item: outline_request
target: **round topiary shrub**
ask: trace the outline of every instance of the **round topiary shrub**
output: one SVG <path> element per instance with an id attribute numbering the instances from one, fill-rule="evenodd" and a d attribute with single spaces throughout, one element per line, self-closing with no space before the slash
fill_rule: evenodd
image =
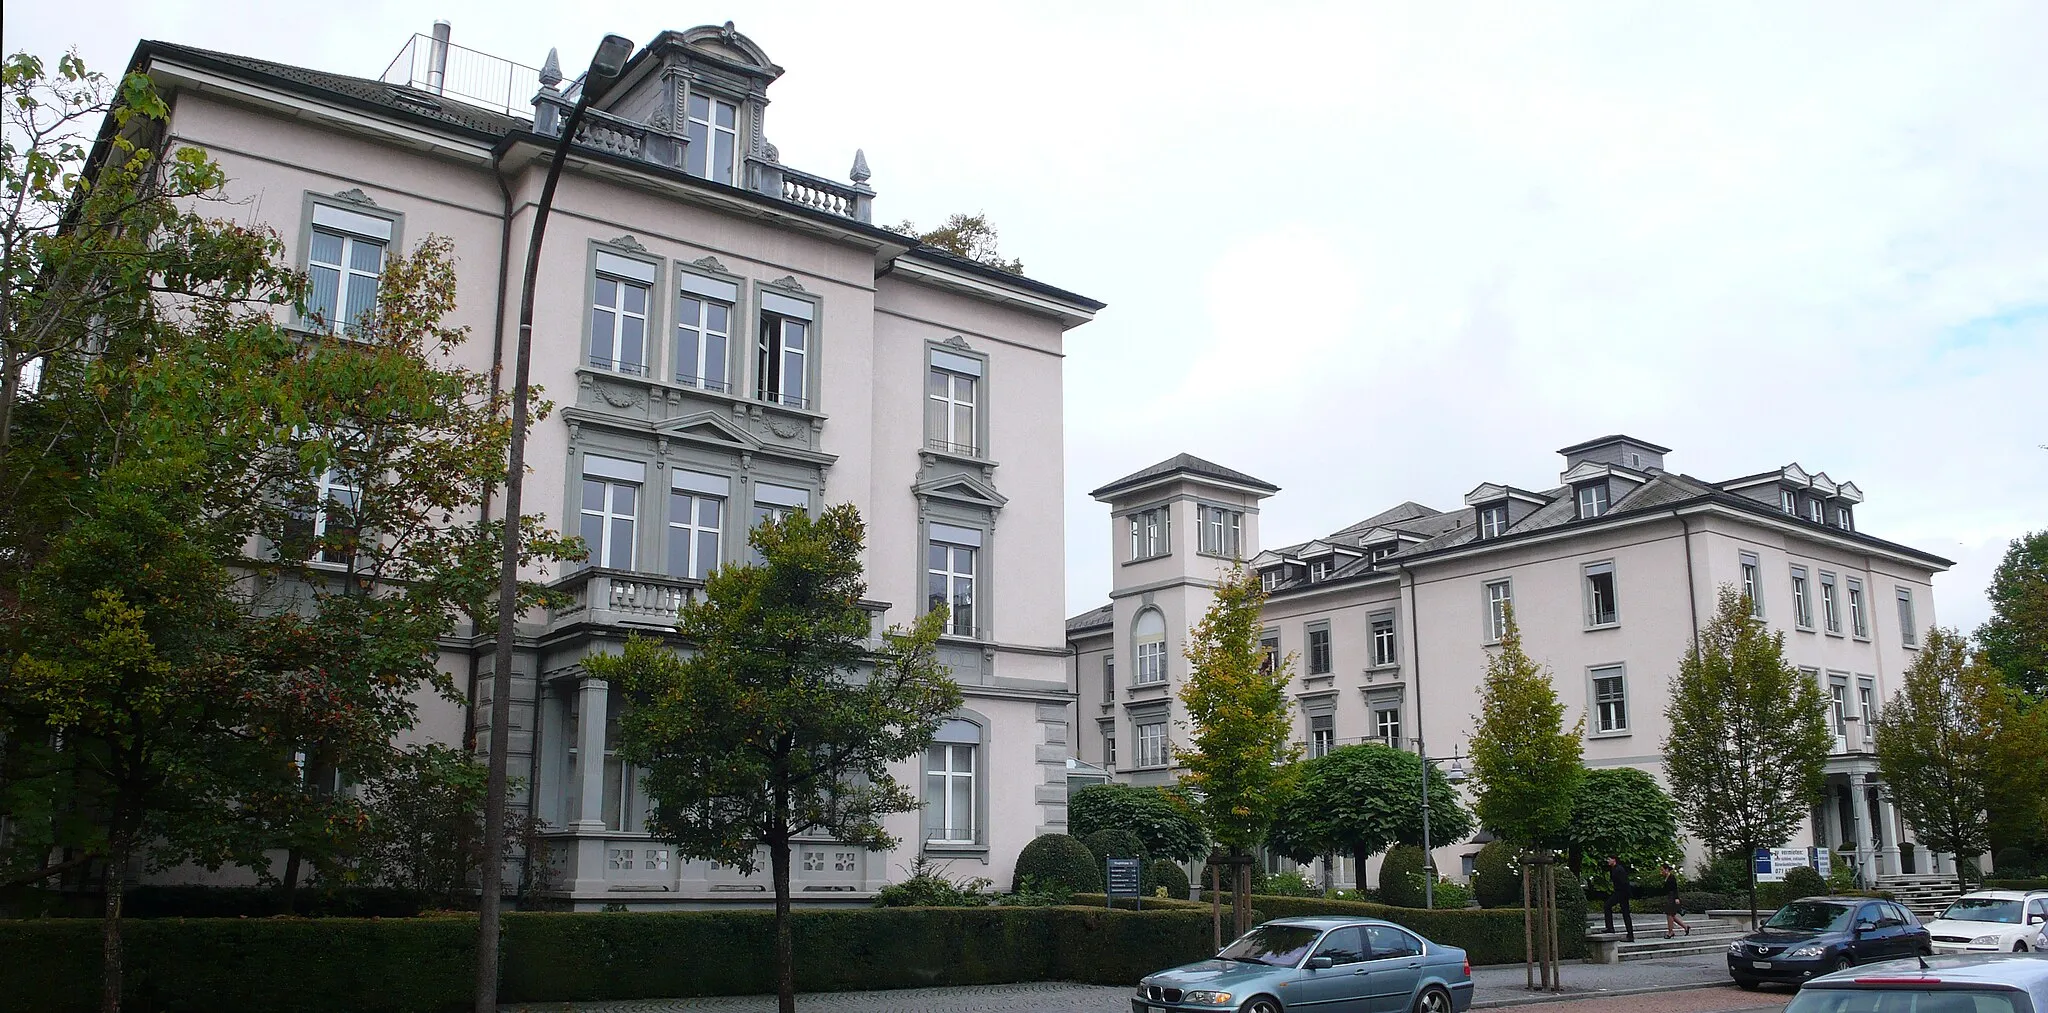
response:
<path id="1" fill-rule="evenodd" d="M 1472 883 L 1474 893 L 1481 907 L 1489 908 L 1506 907 L 1519 907 L 1522 902 L 1522 883 L 1520 867 L 1514 847 L 1506 841 L 1495 840 L 1481 847 L 1474 860 L 1475 870 Z"/>
<path id="2" fill-rule="evenodd" d="M 1028 879 L 1038 891 L 1093 892 L 1103 890 L 1102 871 L 1096 866 L 1094 856 L 1083 843 L 1066 834 L 1048 834 L 1036 838 L 1025 845 L 1018 855 L 1011 890 L 1015 892 L 1021 890 Z"/>
<path id="3" fill-rule="evenodd" d="M 1189 900 L 1191 884 L 1188 875 L 1179 863 L 1167 858 L 1158 858 L 1146 863 L 1143 867 L 1144 876 L 1142 886 L 1147 896 L 1154 896 L 1159 888 L 1164 888 L 1166 897 L 1178 900 Z"/>
<path id="4" fill-rule="evenodd" d="M 1815 896 L 1825 896 L 1829 891 L 1828 884 L 1814 868 L 1802 866 L 1787 870 L 1784 876 L 1783 885 L 1785 899 L 1792 900 Z"/>
<path id="5" fill-rule="evenodd" d="M 1149 857 L 1140 837 L 1132 831 L 1119 828 L 1097 830 L 1080 839 L 1093 855 L 1098 869 L 1105 868 L 1105 861 L 1110 858 L 1134 858 L 1142 860 Z"/>
<path id="6" fill-rule="evenodd" d="M 1379 889 L 1385 904 L 1398 907 L 1419 908 L 1424 907 L 1424 859 L 1422 849 L 1414 845 L 1397 845 L 1388 851 L 1382 862 L 1379 875 Z"/>
<path id="7" fill-rule="evenodd" d="M 2024 877 L 2030 875 L 2032 868 L 2032 856 L 2024 846 L 2011 845 L 1997 850 L 1994 855 L 1993 866 L 1996 873 L 2004 877 Z"/>

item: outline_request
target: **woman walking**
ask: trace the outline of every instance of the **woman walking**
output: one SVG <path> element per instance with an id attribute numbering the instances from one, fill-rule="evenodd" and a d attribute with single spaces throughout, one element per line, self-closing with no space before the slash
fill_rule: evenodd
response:
<path id="1" fill-rule="evenodd" d="M 1659 865 L 1664 877 L 1665 911 L 1667 927 L 1666 938 L 1672 938 L 1675 931 L 1682 931 L 1686 935 L 1690 935 L 1690 926 L 1681 919 L 1678 897 L 1679 887 L 1675 872 L 1670 864 L 1664 863 Z"/>

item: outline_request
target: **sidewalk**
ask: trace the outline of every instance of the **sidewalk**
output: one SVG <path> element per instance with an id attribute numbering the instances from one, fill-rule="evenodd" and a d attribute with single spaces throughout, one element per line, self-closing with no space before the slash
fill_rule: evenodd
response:
<path id="1" fill-rule="evenodd" d="M 1598 996 L 1698 988 L 1730 984 L 1724 955 L 1718 953 L 1631 961 L 1617 964 L 1590 964 L 1567 960 L 1561 967 L 1562 992 L 1546 993 L 1527 990 L 1524 964 L 1474 966 L 1475 1008 L 1493 1008 Z"/>

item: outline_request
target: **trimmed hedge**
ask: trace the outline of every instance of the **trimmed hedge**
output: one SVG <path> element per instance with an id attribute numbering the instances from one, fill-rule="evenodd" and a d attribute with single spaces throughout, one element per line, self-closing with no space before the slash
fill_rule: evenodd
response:
<path id="1" fill-rule="evenodd" d="M 1353 901 L 1255 896 L 1256 909 L 1274 917 L 1338 916 L 1379 918 L 1406 926 L 1435 942 L 1466 949 L 1472 964 L 1518 963 L 1525 959 L 1523 914 L 1520 908 L 1437 910 L 1407 908 Z M 1566 901 L 1565 877 L 1559 877 L 1559 941 L 1562 957 L 1575 958 L 1586 955 L 1583 920 L 1573 917 Z"/>
<path id="2" fill-rule="evenodd" d="M 270 1013 L 456 1013 L 471 1006 L 475 923 L 470 916 L 409 919 L 247 919 L 130 921 L 126 925 L 130 1010 L 136 1013 Z M 1184 901 L 1174 907 L 1134 913 L 1093 908 L 897 908 L 800 909 L 793 913 L 800 991 L 826 991 L 1061 980 L 1126 986 L 1145 974 L 1211 954 L 1209 911 Z M 501 993 L 504 1002 L 585 1001 L 767 993 L 774 989 L 772 911 L 750 909 L 667 913 L 505 913 Z M 89 1013 L 99 1007 L 99 923 L 88 918 L 0 922 L 0 992 L 11 1009 Z"/>
<path id="3" fill-rule="evenodd" d="M 2039 877 L 2035 878 L 1987 878 L 1983 880 L 1982 886 L 1986 889 L 2029 890 L 2048 890 L 2048 877 Z"/>

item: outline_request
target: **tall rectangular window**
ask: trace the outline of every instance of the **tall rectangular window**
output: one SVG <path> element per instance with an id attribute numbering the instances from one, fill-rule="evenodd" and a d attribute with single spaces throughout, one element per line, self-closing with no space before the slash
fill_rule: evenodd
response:
<path id="1" fill-rule="evenodd" d="M 934 349 L 930 356 L 927 381 L 926 426 L 928 445 L 935 450 L 968 456 L 980 456 L 978 433 L 979 388 L 982 371 L 982 360 Z"/>
<path id="2" fill-rule="evenodd" d="M 1169 512 L 1167 507 L 1159 507 L 1131 514 L 1129 518 L 1131 558 L 1135 560 L 1165 555 L 1169 552 Z"/>
<path id="3" fill-rule="evenodd" d="M 1310 755 L 1317 758 L 1326 755 L 1335 747 L 1334 724 L 1334 716 L 1327 714 L 1310 716 Z"/>
<path id="4" fill-rule="evenodd" d="M 1387 667 L 1397 664 L 1397 646 L 1394 620 L 1392 615 L 1372 618 L 1371 623 L 1371 630 L 1373 663 L 1375 667 Z"/>
<path id="5" fill-rule="evenodd" d="M 1864 591 L 1861 581 L 1855 578 L 1847 578 L 1846 583 L 1850 631 L 1856 638 L 1867 638 L 1869 634 L 1866 615 Z"/>
<path id="6" fill-rule="evenodd" d="M 1115 769 L 1117 761 L 1116 738 L 1113 733 L 1104 733 L 1103 738 L 1103 752 L 1105 766 L 1112 770 Z"/>
<path id="7" fill-rule="evenodd" d="M 1487 629 L 1489 642 L 1504 639 L 1507 629 L 1507 614 L 1512 602 L 1511 583 L 1508 579 L 1486 583 L 1485 592 L 1487 612 Z"/>
<path id="8" fill-rule="evenodd" d="M 1505 533 L 1508 525 L 1508 507 L 1505 502 L 1482 507 L 1479 511 L 1480 538 L 1495 538 Z"/>
<path id="9" fill-rule="evenodd" d="M 1829 692 L 1830 724 L 1834 735 L 1839 739 L 1846 739 L 1847 731 L 1847 719 L 1849 712 L 1848 687 L 1845 681 L 1837 678 L 1829 681 Z"/>
<path id="10" fill-rule="evenodd" d="M 1166 725 L 1163 721 L 1136 725 L 1136 731 L 1138 746 L 1137 767 L 1162 767 L 1168 764 L 1168 751 L 1166 733 Z"/>
<path id="11" fill-rule="evenodd" d="M 771 520 L 779 522 L 793 512 L 808 512 L 809 494 L 806 490 L 758 482 L 753 485 L 751 514 L 748 526 L 749 532 Z M 765 561 L 759 550 L 750 545 L 748 552 L 750 560 L 757 565 Z"/>
<path id="12" fill-rule="evenodd" d="M 949 609 L 947 631 L 956 636 L 972 637 L 977 635 L 974 595 L 977 555 L 982 539 L 980 530 L 933 523 L 928 548 L 928 611 L 944 606 Z"/>
<path id="13" fill-rule="evenodd" d="M 1794 565 L 1791 569 L 1791 585 L 1793 600 L 1795 625 L 1802 628 L 1810 629 L 1814 626 L 1811 599 L 1806 568 Z"/>
<path id="14" fill-rule="evenodd" d="M 1839 604 L 1837 599 L 1835 574 L 1823 571 L 1819 575 L 1822 615 L 1827 632 L 1838 634 L 1842 632 L 1842 627 Z"/>
<path id="15" fill-rule="evenodd" d="M 977 840 L 977 804 L 976 763 L 981 737 L 980 727 L 968 721 L 953 719 L 945 721 L 926 755 L 926 789 L 925 794 L 926 840 L 953 843 L 971 843 Z"/>
<path id="16" fill-rule="evenodd" d="M 1609 504 L 1609 487 L 1603 482 L 1582 486 L 1577 489 L 1577 505 L 1579 518 L 1584 519 L 1598 517 L 1607 511 Z"/>
<path id="17" fill-rule="evenodd" d="M 1797 516 L 1797 496 L 1793 490 L 1780 488 L 1780 508 L 1785 515 Z"/>
<path id="18" fill-rule="evenodd" d="M 1277 633 L 1264 635 L 1261 640 L 1261 671 L 1269 673 L 1275 670 L 1280 663 L 1281 657 L 1279 637 Z"/>
<path id="19" fill-rule="evenodd" d="M 1307 629 L 1308 656 L 1307 675 L 1318 675 L 1330 673 L 1332 666 L 1331 630 L 1326 626 Z"/>
<path id="20" fill-rule="evenodd" d="M 1902 586 L 1896 588 L 1896 594 L 1901 635 L 1901 642 L 1908 647 L 1918 646 L 1918 636 L 1912 589 Z"/>
<path id="21" fill-rule="evenodd" d="M 1807 519 L 1814 523 L 1822 523 L 1824 507 L 1821 501 L 1816 498 L 1810 498 L 1807 502 Z"/>
<path id="22" fill-rule="evenodd" d="M 1106 704 L 1113 702 L 1115 698 L 1115 659 L 1113 653 L 1104 656 L 1102 667 L 1102 702 Z"/>
<path id="23" fill-rule="evenodd" d="M 392 236 L 392 224 L 389 220 L 316 203 L 307 257 L 308 288 L 306 296 L 307 315 L 313 326 L 331 332 L 355 334 L 372 320 L 384 255 Z"/>
<path id="24" fill-rule="evenodd" d="M 732 311 L 737 299 L 737 284 L 680 272 L 676 335 L 676 349 L 673 361 L 675 380 L 679 383 L 721 393 L 730 389 L 728 377 Z"/>
<path id="25" fill-rule="evenodd" d="M 345 566 L 352 560 L 359 533 L 356 519 L 362 490 L 353 479 L 339 470 L 331 468 L 319 474 L 311 483 L 312 503 L 302 509 L 296 508 L 286 527 L 287 540 L 295 545 L 309 547 L 308 559 L 317 562 Z"/>
<path id="26" fill-rule="evenodd" d="M 718 565 L 723 525 L 731 481 L 725 477 L 676 469 L 671 471 L 671 491 L 668 522 L 668 573 L 673 576 L 703 579 Z"/>
<path id="27" fill-rule="evenodd" d="M 685 158 L 685 172 L 728 185 L 735 185 L 738 145 L 737 108 L 735 104 L 694 90 L 688 95 Z"/>
<path id="28" fill-rule="evenodd" d="M 1374 739 L 1391 748 L 1402 748 L 1401 712 L 1399 707 L 1380 707 L 1373 710 L 1374 726 Z"/>
<path id="29" fill-rule="evenodd" d="M 815 310 L 808 302 L 764 292 L 756 352 L 756 396 L 758 400 L 800 408 L 812 408 L 807 373 L 811 354 L 810 329 Z"/>
<path id="30" fill-rule="evenodd" d="M 1594 669 L 1592 675 L 1594 730 L 1596 734 L 1612 734 L 1627 731 L 1629 726 L 1624 669 L 1618 667 Z"/>
<path id="31" fill-rule="evenodd" d="M 1215 507 L 1203 506 L 1198 508 L 1201 541 L 1200 550 L 1204 554 L 1236 558 L 1240 551 L 1243 515 L 1241 511 L 1233 511 Z"/>
<path id="32" fill-rule="evenodd" d="M 1140 613 L 1134 626 L 1133 642 L 1136 664 L 1135 680 L 1140 686 L 1166 682 L 1166 629 L 1163 615 L 1155 608 L 1148 608 Z"/>
<path id="33" fill-rule="evenodd" d="M 1750 601 L 1752 614 L 1759 619 L 1764 618 L 1764 610 L 1761 597 L 1759 557 L 1747 552 L 1741 554 L 1741 570 L 1742 592 Z"/>
<path id="34" fill-rule="evenodd" d="M 1860 678 L 1857 688 L 1858 705 L 1860 721 L 1866 741 L 1874 741 L 1877 711 L 1876 692 L 1873 680 Z"/>
<path id="35" fill-rule="evenodd" d="M 592 367 L 625 373 L 640 374 L 646 371 L 646 339 L 649 303 L 656 270 L 652 264 L 600 250 L 596 254 L 591 306 L 589 363 Z"/>
<path id="36" fill-rule="evenodd" d="M 1610 562 L 1588 564 L 1584 569 L 1586 624 L 1590 627 L 1614 626 L 1618 621 L 1618 609 L 1614 565 Z"/>
<path id="37" fill-rule="evenodd" d="M 1835 525 L 1845 531 L 1854 531 L 1852 510 L 1848 504 L 1838 504 L 1835 508 Z"/>
<path id="38" fill-rule="evenodd" d="M 582 483 L 581 534 L 587 546 L 591 566 L 619 569 L 632 569 L 634 565 L 636 506 L 640 484 L 593 476 L 586 473 Z"/>

